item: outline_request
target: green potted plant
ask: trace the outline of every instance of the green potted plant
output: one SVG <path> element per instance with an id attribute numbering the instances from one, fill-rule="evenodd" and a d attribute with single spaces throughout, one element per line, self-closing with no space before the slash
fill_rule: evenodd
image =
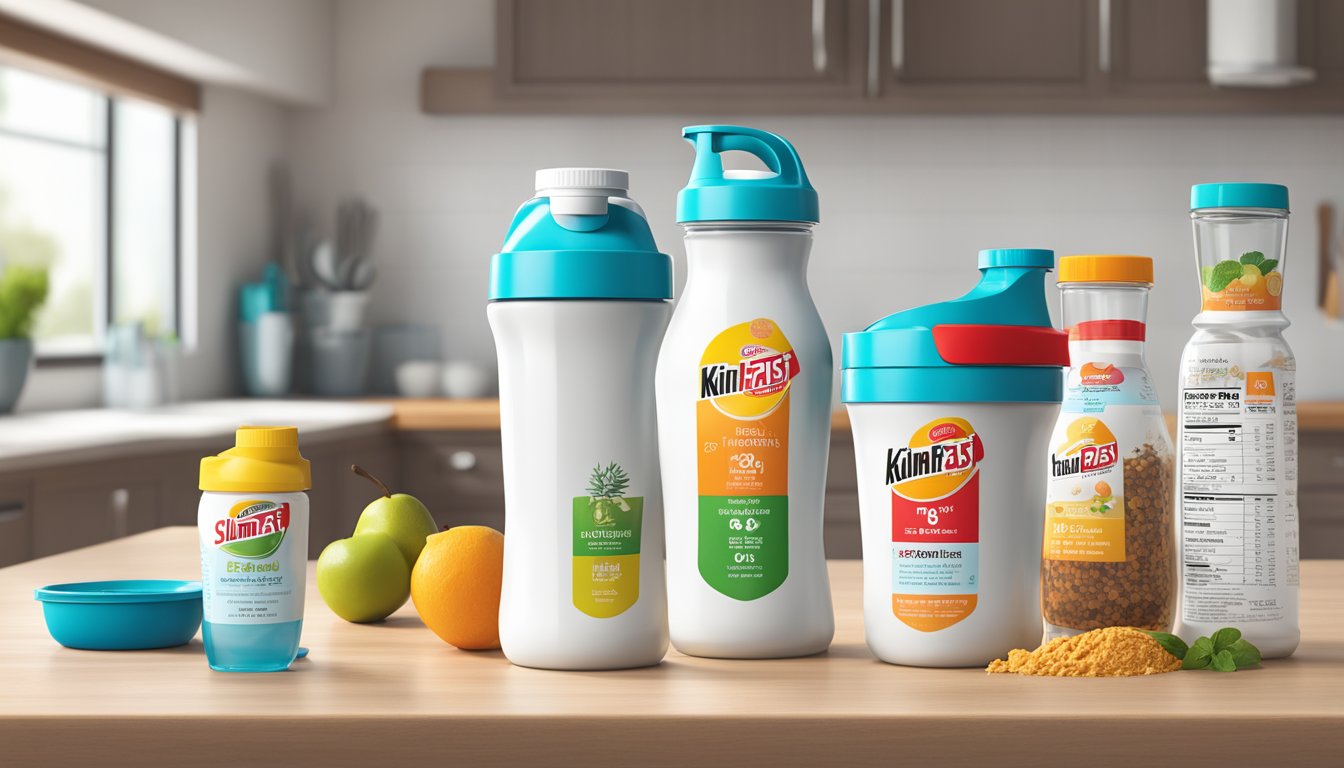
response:
<path id="1" fill-rule="evenodd" d="M 12 410 L 23 388 L 33 357 L 31 334 L 35 314 L 48 296 L 48 275 L 45 268 L 11 265 L 0 274 L 0 413 L 8 413 Z"/>

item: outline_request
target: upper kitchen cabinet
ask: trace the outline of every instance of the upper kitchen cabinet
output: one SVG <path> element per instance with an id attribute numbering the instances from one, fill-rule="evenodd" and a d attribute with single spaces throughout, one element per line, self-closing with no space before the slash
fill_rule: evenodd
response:
<path id="1" fill-rule="evenodd" d="M 1097 4 L 1075 0 L 885 0 L 874 5 L 877 80 L 869 88 L 889 108 L 905 111 L 946 111 L 1036 108 L 1075 102 L 1089 94 L 1100 74 L 1094 54 L 1099 28 Z"/>
<path id="2" fill-rule="evenodd" d="M 1210 0 L 498 0 L 496 66 L 491 70 L 427 69 L 422 78 L 422 106 L 429 113 L 519 112 L 884 113 L 1055 113 L 1344 112 L 1344 6 L 1339 0 L 1263 0 L 1264 6 L 1219 7 L 1217 49 L 1250 60 L 1265 52 L 1291 48 L 1291 63 L 1315 74 L 1310 82 L 1274 87 L 1228 87 L 1210 82 Z"/>
<path id="3" fill-rule="evenodd" d="M 497 81 L 500 94 L 507 98 L 613 97 L 618 98 L 723 98 L 758 97 L 821 98 L 861 94 L 863 65 L 862 39 L 863 3 L 844 0 L 499 0 L 497 7 Z"/>
<path id="4" fill-rule="evenodd" d="M 1313 73 L 1311 81 L 1278 87 L 1228 87 L 1212 84 L 1209 77 L 1209 0 L 1102 0 L 1102 43 L 1099 60 L 1105 72 L 1103 102 L 1115 110 L 1129 111 L 1236 112 L 1295 112 L 1344 111 L 1344 47 L 1337 43 L 1344 35 L 1344 2 L 1314 0 L 1296 1 L 1296 24 L 1285 33 L 1295 39 L 1297 64 Z"/>
<path id="5" fill-rule="evenodd" d="M 862 99 L 866 83 L 868 4 L 865 0 L 497 0 L 496 65 L 493 71 L 428 69 L 422 79 L 422 106 L 429 113 L 598 111 L 609 112 L 660 112 L 691 109 L 780 112 L 843 110 Z"/>

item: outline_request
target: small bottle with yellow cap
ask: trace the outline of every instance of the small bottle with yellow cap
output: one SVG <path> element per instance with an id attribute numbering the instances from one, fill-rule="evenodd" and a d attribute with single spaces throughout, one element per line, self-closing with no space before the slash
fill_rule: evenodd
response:
<path id="1" fill-rule="evenodd" d="M 300 455 L 296 427 L 244 426 L 237 430 L 235 447 L 201 461 L 199 488 L 203 491 L 198 513 L 204 609 L 203 638 L 208 664 L 217 671 L 246 672 L 282 671 L 288 668 L 298 653 L 304 607 L 310 502 L 305 492 L 311 487 L 310 463 Z"/>
<path id="2" fill-rule="evenodd" d="M 1058 276 L 1070 361 L 1060 416 L 1050 442 L 1041 578 L 1041 600 L 1046 640 L 1115 625 L 1169 632 L 1173 621 L 1177 589 L 1174 505 L 1174 450 L 1144 358 L 1147 301 L 1153 282 L 1153 259 L 1135 255 L 1077 255 L 1060 258 Z"/>

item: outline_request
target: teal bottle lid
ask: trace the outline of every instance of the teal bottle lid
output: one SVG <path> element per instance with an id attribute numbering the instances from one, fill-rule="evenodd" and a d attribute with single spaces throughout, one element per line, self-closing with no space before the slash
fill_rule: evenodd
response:
<path id="1" fill-rule="evenodd" d="M 1268 183 L 1205 183 L 1192 185 L 1190 208 L 1194 210 L 1209 208 L 1252 208 L 1289 210 L 1288 188 L 1284 185 Z"/>
<path id="2" fill-rule="evenodd" d="M 819 208 L 817 192 L 810 183 L 797 152 L 787 140 L 775 134 L 754 128 L 725 125 L 702 125 L 683 128 L 682 135 L 695 149 L 696 154 L 689 183 L 677 195 L 677 223 L 728 221 L 773 221 L 819 223 Z M 768 168 L 768 172 L 723 169 L 721 153 L 727 151 L 745 151 L 757 157 Z"/>
<path id="3" fill-rule="evenodd" d="M 841 360 L 841 401 L 851 403 L 976 402 L 1061 402 L 1063 393 L 1062 368 L 1069 366 L 1067 335 L 1052 326 L 1045 297 L 1044 274 L 1054 266 L 1054 252 L 1042 249 L 991 249 L 979 252 L 980 281 L 974 289 L 960 298 L 911 309 L 888 316 L 860 332 L 843 334 Z"/>
<path id="4" fill-rule="evenodd" d="M 673 295 L 673 270 L 671 258 L 658 250 L 642 210 L 626 197 L 629 185 L 626 171 L 589 168 L 560 168 L 537 171 L 536 196 L 524 203 L 514 216 L 501 251 L 492 257 L 488 298 L 492 301 L 573 299 L 618 300 L 670 300 Z"/>

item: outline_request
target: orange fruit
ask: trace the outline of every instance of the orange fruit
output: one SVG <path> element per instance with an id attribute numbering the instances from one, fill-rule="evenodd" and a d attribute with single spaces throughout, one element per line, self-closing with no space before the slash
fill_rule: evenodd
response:
<path id="1" fill-rule="evenodd" d="M 455 526 L 446 531 L 430 535 L 411 573 L 411 596 L 415 607 L 423 622 L 442 640 L 461 649 L 495 649 L 500 647 L 498 621 L 503 571 L 503 534 L 489 526 Z"/>
<path id="2" fill-rule="evenodd" d="M 1096 483 L 1095 488 L 1096 494 L 1101 497 L 1106 497 L 1110 496 L 1112 490 L 1108 483 L 1104 481 L 1100 481 Z"/>

